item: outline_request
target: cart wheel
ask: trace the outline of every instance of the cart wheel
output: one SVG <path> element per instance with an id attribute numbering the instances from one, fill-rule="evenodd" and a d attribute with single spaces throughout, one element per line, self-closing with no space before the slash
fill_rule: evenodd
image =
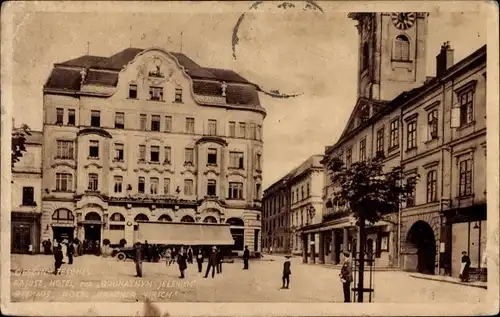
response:
<path id="1" fill-rule="evenodd" d="M 117 256 L 118 260 L 123 261 L 126 259 L 126 255 L 122 252 L 118 253 Z"/>

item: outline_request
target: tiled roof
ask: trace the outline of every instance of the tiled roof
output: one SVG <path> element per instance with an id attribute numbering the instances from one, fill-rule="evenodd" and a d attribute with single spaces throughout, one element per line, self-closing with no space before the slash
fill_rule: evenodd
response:
<path id="1" fill-rule="evenodd" d="M 80 85 L 81 77 L 80 72 L 82 68 L 90 69 L 86 77 L 84 84 L 116 87 L 118 80 L 118 74 L 120 70 L 134 59 L 144 49 L 136 48 L 127 48 L 109 57 L 105 57 L 86 55 L 60 63 L 56 63 L 45 87 L 59 90 L 80 91 Z M 221 82 L 225 81 L 227 85 L 226 94 L 226 100 L 229 105 L 260 105 L 258 93 L 256 87 L 241 76 L 231 70 L 212 68 L 206 68 L 199 65 L 184 54 L 175 52 L 170 52 L 178 61 L 180 65 L 184 67 L 187 73 L 193 80 L 193 89 L 194 93 L 202 96 L 221 96 L 222 92 L 221 86 Z"/>

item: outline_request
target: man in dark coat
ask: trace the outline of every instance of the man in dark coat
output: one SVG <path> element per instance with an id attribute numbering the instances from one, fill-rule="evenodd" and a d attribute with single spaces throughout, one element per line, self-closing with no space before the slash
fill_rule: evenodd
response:
<path id="1" fill-rule="evenodd" d="M 291 266 L 290 255 L 286 255 L 285 257 L 285 261 L 283 265 L 283 274 L 282 278 L 283 284 L 282 289 L 288 289 L 289 287 L 291 271 Z"/>
<path id="2" fill-rule="evenodd" d="M 144 244 L 144 251 L 143 255 L 147 260 L 147 262 L 150 262 L 150 256 L 151 258 L 150 251 L 150 247 L 147 240 L 146 240 Z"/>
<path id="3" fill-rule="evenodd" d="M 187 268 L 187 255 L 185 249 L 182 247 L 177 257 L 177 262 L 179 266 L 180 274 L 180 279 L 185 278 L 184 272 Z"/>
<path id="4" fill-rule="evenodd" d="M 351 263 L 350 258 L 350 254 L 347 250 L 343 252 L 344 258 L 343 265 L 342 265 L 340 274 L 339 274 L 341 281 L 343 285 L 344 301 L 346 303 L 351 302 L 350 295 L 350 287 L 351 283 L 353 280 Z"/>
<path id="5" fill-rule="evenodd" d="M 136 268 L 136 277 L 142 277 L 142 247 L 140 243 L 138 241 L 135 245 L 135 256 L 134 260 Z"/>
<path id="6" fill-rule="evenodd" d="M 210 255 L 209 254 L 207 269 L 204 278 L 207 278 L 210 270 L 211 267 L 212 269 L 212 278 L 214 278 L 215 274 L 215 269 L 217 265 L 217 251 L 215 246 L 214 246 Z"/>
<path id="7" fill-rule="evenodd" d="M 471 261 L 469 256 L 468 256 L 466 251 L 463 251 L 462 254 L 461 265 L 461 269 L 460 278 L 462 282 L 468 282 L 469 280 L 469 272 Z"/>
<path id="8" fill-rule="evenodd" d="M 192 264 L 193 262 L 193 249 L 190 247 L 188 247 L 187 252 L 187 259 L 188 263 Z"/>
<path id="9" fill-rule="evenodd" d="M 201 247 L 198 251 L 197 258 L 196 260 L 198 265 L 198 272 L 201 273 L 202 271 L 203 257 L 203 253 L 201 249 Z"/>
<path id="10" fill-rule="evenodd" d="M 57 275 L 59 270 L 63 263 L 64 254 L 63 256 L 63 254 L 61 245 L 58 245 L 55 249 L 54 254 L 55 266 L 54 275 Z"/>
<path id="11" fill-rule="evenodd" d="M 250 251 L 248 250 L 248 246 L 245 246 L 245 249 L 243 254 L 244 266 L 243 270 L 247 270 L 249 269 L 249 265 Z"/>
<path id="12" fill-rule="evenodd" d="M 222 251 L 220 249 L 218 250 L 217 251 L 217 274 L 222 273 L 222 269 L 223 255 Z"/>
<path id="13" fill-rule="evenodd" d="M 73 264 L 73 259 L 74 251 L 74 245 L 73 241 L 69 241 L 67 245 L 67 252 L 68 260 L 68 264 Z"/>

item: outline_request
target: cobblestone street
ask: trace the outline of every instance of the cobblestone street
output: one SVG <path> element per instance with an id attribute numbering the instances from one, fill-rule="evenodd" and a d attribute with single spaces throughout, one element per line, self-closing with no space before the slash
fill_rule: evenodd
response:
<path id="1" fill-rule="evenodd" d="M 164 262 L 158 263 L 143 263 L 144 278 L 135 278 L 135 267 L 132 261 L 119 262 L 114 258 L 100 258 L 89 255 L 75 258 L 74 265 L 63 264 L 62 274 L 55 276 L 41 271 L 52 271 L 53 267 L 52 257 L 41 255 L 13 255 L 11 267 L 11 297 L 13 302 L 26 301 L 106 301 L 111 302 L 122 301 L 129 302 L 142 301 L 146 296 L 153 301 L 230 302 L 343 302 L 342 288 L 338 278 L 338 270 L 318 265 L 304 265 L 298 257 L 292 259 L 292 272 L 290 290 L 281 290 L 281 279 L 282 263 L 280 257 L 266 257 L 275 261 L 257 260 L 251 261 L 249 271 L 243 270 L 243 263 L 237 258 L 234 263 L 223 263 L 223 274 L 203 279 L 206 263 L 202 274 L 197 272 L 196 264 L 189 264 L 186 279 L 179 279 L 178 265 L 166 266 Z M 383 303 L 425 302 L 442 303 L 448 302 L 479 303 L 485 301 L 487 290 L 478 288 L 414 278 L 405 272 L 382 272 L 375 272 L 375 289 L 374 302 Z"/>

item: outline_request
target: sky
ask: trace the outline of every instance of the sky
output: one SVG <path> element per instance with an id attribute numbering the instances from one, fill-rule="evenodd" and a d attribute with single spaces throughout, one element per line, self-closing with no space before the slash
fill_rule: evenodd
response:
<path id="1" fill-rule="evenodd" d="M 356 22 L 347 17 L 347 10 L 336 12 L 335 2 L 316 2 L 325 12 L 303 10 L 302 1 L 293 2 L 297 7 L 285 10 L 277 8 L 280 2 L 262 4 L 257 11 L 248 12 L 240 25 L 234 59 L 232 48 L 232 33 L 240 15 L 249 9 L 253 2 L 223 3 L 216 4 L 192 1 L 172 7 L 148 7 L 147 12 L 134 12 L 130 10 L 99 12 L 78 12 L 78 3 L 73 5 L 71 12 L 24 12 L 15 14 L 11 26 L 13 41 L 12 87 L 13 99 L 12 111 L 17 126 L 24 122 L 34 130 L 42 130 L 42 88 L 50 73 L 53 64 L 78 57 L 84 54 L 109 56 L 130 46 L 142 48 L 159 46 L 171 51 L 181 51 L 202 66 L 231 69 L 264 88 L 278 90 L 282 93 L 302 93 L 298 98 L 278 99 L 261 94 L 260 99 L 267 112 L 264 127 L 263 187 L 267 187 L 314 154 L 323 154 L 325 146 L 336 143 L 356 102 L 357 42 Z M 459 61 L 486 43 L 486 27 L 484 15 L 478 11 L 451 13 L 435 9 L 430 11 L 427 47 L 427 76 L 435 75 L 435 58 L 443 41 L 449 41 L 455 50 L 455 62 Z M 136 6 L 133 11 L 142 11 L 142 5 Z"/>

